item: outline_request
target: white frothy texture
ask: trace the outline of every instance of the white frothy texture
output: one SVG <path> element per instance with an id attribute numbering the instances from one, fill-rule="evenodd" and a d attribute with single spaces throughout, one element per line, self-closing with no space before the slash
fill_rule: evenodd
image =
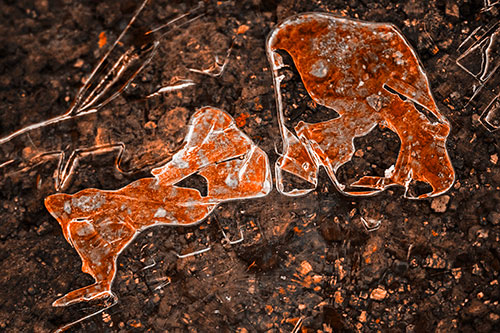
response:
<path id="1" fill-rule="evenodd" d="M 234 178 L 230 173 L 226 178 L 225 180 L 225 184 L 230 187 L 232 188 L 236 188 L 237 187 L 239 183 L 238 179 Z"/>
<path id="2" fill-rule="evenodd" d="M 321 78 L 325 78 L 328 73 L 328 65 L 322 60 L 318 60 L 317 62 L 313 64 L 311 69 L 310 74 L 316 77 Z"/>
<path id="3" fill-rule="evenodd" d="M 64 204 L 64 211 L 69 215 L 70 215 L 72 211 L 70 202 L 68 201 L 67 200 Z"/>
<path id="4" fill-rule="evenodd" d="M 83 211 L 86 212 L 98 209 L 104 204 L 106 200 L 104 196 L 100 194 L 96 194 L 94 195 L 86 196 L 82 196 L 78 198 L 73 198 L 71 202 L 73 206 L 79 208 Z"/>
<path id="5" fill-rule="evenodd" d="M 157 218 L 162 218 L 166 216 L 167 215 L 167 211 L 164 208 L 160 207 L 160 209 L 159 207 L 155 213 L 154 217 Z"/>
<path id="6" fill-rule="evenodd" d="M 183 160 L 183 159 L 180 154 L 175 154 L 172 159 L 172 163 L 174 167 L 177 167 L 181 169 L 184 169 L 189 167 L 189 163 Z"/>

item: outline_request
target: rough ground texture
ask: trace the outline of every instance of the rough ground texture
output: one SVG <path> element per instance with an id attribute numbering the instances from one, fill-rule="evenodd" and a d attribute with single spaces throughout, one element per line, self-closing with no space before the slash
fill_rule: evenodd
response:
<path id="1" fill-rule="evenodd" d="M 154 59 L 122 95 L 97 113 L 67 121 L 13 140 L 0 150 L 1 155 L 14 154 L 28 161 L 36 152 L 65 150 L 77 144 L 87 149 L 100 142 L 125 144 L 120 172 L 115 166 L 116 150 L 91 154 L 82 157 L 65 191 L 71 194 L 84 188 L 116 189 L 147 175 L 177 150 L 184 136 L 184 125 L 199 106 L 210 105 L 226 110 L 236 118 L 242 130 L 267 152 L 272 163 L 276 160 L 275 144 L 279 143 L 271 76 L 265 53 L 265 39 L 272 26 L 287 16 L 306 11 L 327 11 L 342 16 L 396 24 L 417 51 L 428 74 L 438 107 L 453 125 L 447 145 L 458 177 L 455 186 L 443 197 L 419 201 L 403 200 L 403 188 L 394 188 L 372 198 L 351 198 L 340 195 L 322 172 L 318 189 L 304 197 L 288 198 L 274 191 L 266 198 L 222 204 L 203 224 L 190 228 L 155 227 L 139 235 L 118 259 L 119 268 L 113 287 L 120 301 L 108 310 L 70 328 L 75 332 L 212 331 L 291 331 L 296 327 L 304 331 L 487 332 L 500 331 L 499 281 L 500 261 L 500 179 L 498 134 L 487 131 L 479 122 L 478 109 L 465 106 L 472 93 L 473 79 L 455 64 L 458 46 L 476 28 L 499 19 L 499 6 L 483 10 L 483 1 L 464 0 L 428 1 L 238 1 L 207 2 L 204 17 L 165 36 Z M 0 138 L 23 127 L 64 113 L 84 80 L 131 17 L 137 1 L 2 1 L 0 14 Z M 91 278 L 82 272 L 79 257 L 63 237 L 60 227 L 44 208 L 43 199 L 54 192 L 54 173 L 58 159 L 48 158 L 19 172 L 7 166 L 0 171 L 0 327 L 1 331 L 48 332 L 102 308 L 103 303 L 79 304 L 64 308 L 53 308 L 50 303 L 65 293 L 92 283 Z M 399 144 L 394 134 L 380 128 L 355 143 L 362 152 L 340 170 L 345 180 L 357 178 L 367 172 L 382 174 L 395 160 Z M 151 29 L 196 5 L 178 1 L 156 1 L 137 22 L 144 29 Z M 225 73 L 215 78 L 190 72 L 188 68 L 208 69 L 217 55 L 222 59 L 233 42 L 233 47 Z M 146 99 L 146 95 L 175 82 L 176 78 L 191 78 L 196 86 Z M 311 108 L 310 98 L 300 90 L 299 77 L 295 80 L 296 90 L 288 89 L 286 99 L 300 109 Z M 210 252 L 180 260 L 175 253 L 186 253 L 211 246 Z M 368 231 L 361 220 L 381 220 L 380 229 Z M 232 246 L 224 239 L 223 230 L 232 241 L 240 237 L 240 228 L 245 240 Z"/>

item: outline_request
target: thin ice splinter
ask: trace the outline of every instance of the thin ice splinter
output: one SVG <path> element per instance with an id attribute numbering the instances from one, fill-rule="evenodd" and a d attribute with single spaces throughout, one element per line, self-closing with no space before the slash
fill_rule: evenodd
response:
<path id="1" fill-rule="evenodd" d="M 48 210 L 60 224 L 65 238 L 77 251 L 82 260 L 82 271 L 90 274 L 95 280 L 94 284 L 68 293 L 53 303 L 54 306 L 62 306 L 112 295 L 111 287 L 116 271 L 116 259 L 123 249 L 144 229 L 158 225 L 186 226 L 198 223 L 207 217 L 219 203 L 230 200 L 237 200 L 265 196 L 270 192 L 272 185 L 269 163 L 266 153 L 256 146 L 236 125 L 234 121 L 226 112 L 210 107 L 204 107 L 192 115 L 183 149 L 176 153 L 169 163 L 152 171 L 155 178 L 146 178 L 140 179 L 119 190 L 111 191 L 92 189 L 86 189 L 72 195 L 66 194 L 55 194 L 46 198 L 45 203 Z M 196 173 L 205 178 L 208 185 L 208 193 L 203 197 L 197 189 L 176 186 L 176 183 Z"/>
<path id="2" fill-rule="evenodd" d="M 17 138 L 24 143 L 33 131 L 38 130 L 90 114 L 97 112 L 121 94 L 135 78 L 151 61 L 156 52 L 161 39 L 167 34 L 196 20 L 203 15 L 202 10 L 205 5 L 201 2 L 192 10 L 173 19 L 158 28 L 146 32 L 143 36 L 131 38 L 131 27 L 151 1 L 144 0 L 120 35 L 101 59 L 77 94 L 68 110 L 63 114 L 47 120 L 24 127 L 0 139 L 0 169 L 9 166 L 10 169 L 5 171 L 6 176 L 16 171 L 22 172 L 49 159 L 56 158 L 60 161 L 54 175 L 56 190 L 64 190 L 68 184 L 79 159 L 82 155 L 99 153 L 106 150 L 119 150 L 119 159 L 126 146 L 122 143 L 115 143 L 108 145 L 96 145 L 89 147 L 73 147 L 71 142 L 67 142 L 63 150 L 58 146 L 52 145 L 60 140 L 50 140 L 43 143 L 48 147 L 39 153 L 26 159 L 22 154 L 23 149 L 11 151 L 7 144 Z M 147 98 L 163 93 L 179 90 L 192 86 L 194 82 L 187 81 L 174 86 L 164 87 L 148 96 Z M 1 153 L 4 149 L 8 152 L 4 157 Z M 58 132 L 58 136 L 63 137 L 65 132 Z M 118 164 L 117 168 L 121 171 Z"/>
<path id="3" fill-rule="evenodd" d="M 473 94 L 468 101 L 466 107 L 470 105 L 475 106 L 479 109 L 481 115 L 479 120 L 488 131 L 493 132 L 500 129 L 500 95 L 497 88 L 500 84 L 500 21 L 496 21 L 484 26 L 478 27 L 462 42 L 458 49 L 461 54 L 456 61 L 458 65 L 475 79 Z"/>
<path id="4" fill-rule="evenodd" d="M 283 154 L 276 163 L 277 187 L 280 192 L 287 195 L 300 195 L 310 192 L 316 187 L 319 166 L 323 166 L 334 183 L 342 193 L 350 195 L 369 195 L 379 192 L 392 185 L 403 185 L 406 189 L 405 197 L 421 198 L 439 195 L 449 189 L 454 181 L 454 172 L 446 148 L 446 139 L 450 131 L 450 124 L 439 112 L 431 93 L 428 80 L 415 53 L 398 29 L 390 24 L 364 22 L 337 17 L 324 13 L 307 13 L 289 18 L 274 28 L 267 41 L 266 49 L 272 68 L 278 111 L 278 118 L 283 141 Z M 354 138 L 366 135 L 378 125 L 383 125 L 396 133 L 400 137 L 401 147 L 396 164 L 386 171 L 385 177 L 365 176 L 349 186 L 367 189 L 367 191 L 349 190 L 337 180 L 336 173 L 339 168 L 351 159 L 355 151 Z M 311 98 L 317 103 L 335 111 L 341 116 L 327 121 L 316 123 L 299 122 L 294 128 L 295 134 L 286 127 L 280 85 L 283 78 L 278 72 L 285 65 L 278 50 L 286 51 L 290 55 Z M 282 175 L 283 170 L 312 184 L 312 188 L 285 190 Z M 417 181 L 428 183 L 432 188 L 431 192 L 416 196 L 408 192 L 410 184 Z M 418 110 L 416 104 L 427 110 L 427 115 Z"/>

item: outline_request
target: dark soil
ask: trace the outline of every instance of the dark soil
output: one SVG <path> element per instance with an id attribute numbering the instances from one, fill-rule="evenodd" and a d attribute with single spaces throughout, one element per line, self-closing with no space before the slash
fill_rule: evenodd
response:
<path id="1" fill-rule="evenodd" d="M 65 192 L 72 193 L 90 187 L 114 190 L 148 174 L 152 167 L 161 165 L 181 143 L 189 116 L 206 104 L 226 110 L 239 121 L 242 129 L 276 162 L 275 146 L 280 146 L 271 75 L 265 52 L 265 36 L 278 21 L 299 12 L 322 11 L 369 21 L 391 22 L 398 26 L 420 56 L 439 108 L 453 126 L 447 144 L 457 176 L 456 184 L 444 197 L 415 201 L 403 199 L 404 188 L 394 188 L 371 198 L 351 198 L 340 195 L 322 170 L 318 189 L 303 197 L 287 198 L 274 191 L 266 198 L 225 203 L 200 226 L 188 228 L 155 227 L 139 235 L 121 255 L 113 289 L 120 300 L 115 306 L 70 328 L 78 332 L 206 331 L 253 332 L 267 331 L 344 332 L 356 331 L 433 332 L 500 332 L 499 280 L 500 262 L 500 203 L 499 132 L 490 132 L 477 120 L 484 105 L 467 104 L 476 81 L 455 64 L 460 43 L 475 29 L 499 19 L 499 5 L 482 11 L 485 1 L 474 0 L 388 1 L 307 1 L 242 0 L 207 2 L 201 18 L 162 37 L 158 53 L 121 96 L 97 112 L 27 133 L 0 147 L 0 164 L 12 158 L 16 162 L 0 168 L 0 331 L 49 332 L 102 308 L 102 301 L 56 309 L 50 304 L 61 295 L 94 282 L 82 272 L 80 258 L 64 238 L 59 226 L 44 208 L 43 199 L 55 191 L 54 174 L 58 161 L 54 154 L 30 164 L 36 154 L 89 148 L 100 142 L 125 144 L 122 161 L 115 168 L 116 150 L 86 154 L 80 160 Z M 19 129 L 64 113 L 86 78 L 129 21 L 139 1 L 4 1 L 0 5 L 0 138 Z M 387 130 L 378 129 L 355 143 L 366 151 L 340 170 L 344 180 L 355 179 L 367 171 L 378 175 L 395 161 L 398 149 L 397 137 Z M 195 7 L 196 2 L 154 1 L 139 18 L 131 38 Z M 206 69 L 213 64 L 215 55 L 223 60 L 230 45 L 234 45 L 226 69 L 219 78 L 190 72 L 188 68 Z M 150 98 L 144 98 L 177 78 L 190 78 L 196 86 Z M 289 89 L 289 99 L 307 107 L 308 95 Z M 174 253 L 185 253 L 211 246 L 210 252 L 180 260 Z M 380 229 L 367 231 L 361 218 L 381 219 Z M 244 241 L 231 245 L 224 239 L 222 230 L 234 241 L 242 229 Z M 107 43 L 99 48 L 99 34 L 104 33 Z"/>

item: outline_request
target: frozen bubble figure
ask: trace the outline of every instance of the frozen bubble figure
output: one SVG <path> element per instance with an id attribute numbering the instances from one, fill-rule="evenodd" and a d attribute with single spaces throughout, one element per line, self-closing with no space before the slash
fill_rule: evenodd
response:
<path id="1" fill-rule="evenodd" d="M 440 195 L 448 190 L 454 182 L 454 172 L 446 148 L 446 139 L 450 131 L 450 124 L 440 113 L 431 94 L 429 82 L 415 53 L 398 29 L 393 24 L 365 22 L 337 17 L 326 13 L 305 13 L 287 19 L 272 30 L 268 38 L 266 48 L 268 57 L 272 67 L 279 123 L 283 144 L 283 152 L 276 164 L 276 180 L 278 191 L 289 196 L 307 194 L 316 187 L 319 166 L 323 166 L 330 178 L 342 193 L 350 195 L 372 195 L 393 185 L 401 185 L 406 187 L 405 197 L 418 199 Z M 397 134 L 402 142 L 396 164 L 387 170 L 384 177 L 366 176 L 349 185 L 356 190 L 349 190 L 336 179 L 336 171 L 353 157 L 354 151 L 353 138 L 364 136 L 378 125 L 385 126 Z M 301 121 L 294 127 L 295 134 L 286 126 L 280 85 L 284 77 L 278 71 L 285 66 L 279 51 L 284 51 L 290 55 L 307 91 L 314 102 L 337 112 L 339 116 L 328 121 L 313 123 Z M 311 184 L 310 188 L 285 190 L 282 172 L 287 172 Z M 411 183 L 424 182 L 432 186 L 432 191 L 419 195 L 414 195 L 408 191 Z"/>
<path id="2" fill-rule="evenodd" d="M 267 195 L 272 189 L 271 171 L 266 153 L 255 145 L 236 125 L 231 116 L 224 111 L 211 107 L 205 107 L 200 109 L 192 116 L 183 148 L 175 154 L 167 164 L 151 171 L 155 177 L 139 179 L 120 189 L 112 191 L 89 188 L 74 194 L 55 194 L 45 198 L 45 206 L 51 214 L 60 224 L 65 238 L 75 248 L 82 260 L 82 271 L 91 275 L 95 280 L 94 284 L 70 292 L 53 303 L 54 306 L 65 306 L 80 302 L 112 296 L 111 286 L 116 273 L 116 259 L 123 250 L 142 230 L 158 225 L 189 226 L 203 221 L 221 202 L 261 197 Z M 203 196 L 197 189 L 175 185 L 195 173 L 205 178 L 208 186 L 207 195 Z"/>

